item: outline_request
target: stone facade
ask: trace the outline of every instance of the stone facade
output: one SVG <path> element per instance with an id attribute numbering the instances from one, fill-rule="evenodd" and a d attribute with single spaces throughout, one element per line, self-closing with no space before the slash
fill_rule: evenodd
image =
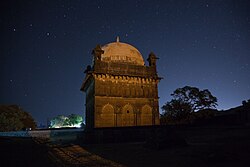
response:
<path id="1" fill-rule="evenodd" d="M 158 84 L 161 78 L 157 76 L 156 65 L 156 56 L 151 52 L 148 59 L 149 66 L 145 66 L 143 59 L 139 51 L 131 45 L 124 43 L 122 43 L 118 41 L 105 45 L 102 47 L 98 45 L 93 51 L 93 62 L 92 66 L 88 66 L 85 72 L 86 74 L 81 90 L 86 93 L 86 128 L 115 127 L 134 126 L 159 125 Z"/>

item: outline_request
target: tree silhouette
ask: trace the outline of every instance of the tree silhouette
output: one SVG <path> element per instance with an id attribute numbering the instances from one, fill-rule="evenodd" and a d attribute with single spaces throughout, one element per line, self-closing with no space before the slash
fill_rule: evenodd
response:
<path id="1" fill-rule="evenodd" d="M 208 89 L 200 90 L 199 88 L 188 86 L 184 86 L 186 87 L 176 89 L 171 95 L 173 98 L 172 100 L 166 103 L 162 106 L 163 113 L 161 116 L 163 122 L 181 123 L 189 121 L 192 121 L 192 113 L 202 110 L 207 109 L 215 109 L 217 105 L 217 98 L 213 96 L 209 90 Z"/>
<path id="2" fill-rule="evenodd" d="M 34 120 L 30 114 L 17 105 L 0 105 L 0 131 L 16 131 L 24 129 L 34 129 L 36 128 L 36 124 Z"/>
<path id="3" fill-rule="evenodd" d="M 248 106 L 249 108 L 250 104 L 250 98 L 249 100 L 245 101 L 247 100 L 242 101 L 242 105 L 244 106 Z"/>

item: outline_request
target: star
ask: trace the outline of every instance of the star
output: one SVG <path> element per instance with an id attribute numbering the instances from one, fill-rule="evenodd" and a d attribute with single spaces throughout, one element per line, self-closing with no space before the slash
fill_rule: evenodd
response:
<path id="1" fill-rule="evenodd" d="M 185 0 L 175 1 L 143 1 L 139 0 L 124 2 L 94 0 L 92 1 L 69 1 L 65 3 L 58 1 L 41 5 L 22 1 L 21 7 L 12 7 L 13 3 L 3 11 L 6 18 L 1 20 L 3 32 L 1 36 L 3 49 L 4 61 L 0 60 L 1 72 L 1 78 L 6 81 L 1 83 L 0 98 L 4 102 L 12 101 L 31 111 L 35 118 L 39 121 L 48 116 L 67 113 L 72 110 L 62 105 L 63 110 L 56 110 L 57 104 L 68 104 L 75 107 L 72 112 L 84 110 L 83 103 L 84 94 L 75 99 L 70 99 L 65 96 L 58 97 L 60 90 L 54 89 L 52 85 L 65 84 L 70 87 L 67 96 L 73 96 L 78 90 L 79 84 L 82 80 L 83 72 L 88 64 L 92 63 L 91 50 L 99 43 L 103 45 L 113 41 L 116 34 L 125 38 L 123 42 L 135 46 L 141 53 L 147 65 L 146 59 L 151 50 L 161 59 L 157 62 L 157 68 L 160 76 L 164 78 L 159 85 L 160 103 L 165 103 L 170 93 L 176 88 L 190 84 L 199 88 L 207 87 L 211 91 L 215 89 L 214 93 L 220 101 L 219 108 L 237 107 L 237 102 L 247 98 L 250 87 L 250 59 L 249 54 L 250 34 L 250 16 L 248 11 L 249 5 L 248 1 L 241 1 L 227 2 L 227 0 L 215 1 L 194 1 L 190 2 Z M 43 98 L 47 101 L 52 101 L 44 96 L 58 99 L 51 105 L 44 106 L 47 112 L 43 112 L 39 105 L 39 98 Z M 47 88 L 37 89 L 37 84 L 44 81 L 48 82 Z M 229 105 L 222 99 L 232 98 L 234 103 Z M 42 94 L 36 99 L 28 100 L 35 94 Z M 73 80 L 68 84 L 58 82 L 62 80 Z M 58 81 L 50 79 L 58 76 Z M 61 75 L 62 71 L 70 75 Z M 29 88 L 25 91 L 22 85 Z M 5 91 L 4 85 L 8 85 Z M 231 96 L 227 97 L 229 91 Z M 63 64 L 67 65 L 66 69 Z"/>

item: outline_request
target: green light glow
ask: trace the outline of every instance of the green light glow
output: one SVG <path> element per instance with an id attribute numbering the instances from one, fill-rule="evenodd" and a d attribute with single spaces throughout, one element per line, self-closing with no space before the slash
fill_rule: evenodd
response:
<path id="1" fill-rule="evenodd" d="M 58 116 L 53 118 L 52 120 L 51 118 L 50 124 L 50 128 L 58 128 L 73 127 L 80 128 L 82 126 L 83 122 L 83 118 L 81 116 L 73 114 L 72 114 L 68 116 L 58 115 Z"/>

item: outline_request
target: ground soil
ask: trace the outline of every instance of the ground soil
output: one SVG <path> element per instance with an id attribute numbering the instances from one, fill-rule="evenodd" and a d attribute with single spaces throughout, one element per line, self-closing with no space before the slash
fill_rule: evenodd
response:
<path id="1" fill-rule="evenodd" d="M 4 137 L 0 137 L 0 166 L 3 167 L 23 167 L 21 166 L 30 167 L 50 167 L 55 166 L 57 165 L 50 160 L 52 159 L 49 159 L 47 146 L 38 144 L 31 139 L 33 138 L 22 138 Z"/>
<path id="2" fill-rule="evenodd" d="M 190 127 L 188 128 L 179 128 L 175 129 L 175 133 L 186 140 L 188 146 L 175 146 L 169 147 L 150 148 L 146 146 L 145 142 L 135 143 L 122 143 L 92 144 L 60 143 L 37 142 L 30 138 L 11 138 L 1 137 L 0 140 L 0 166 L 44 166 L 48 167 L 53 166 L 113 166 L 144 167 L 160 167 L 164 166 L 171 167 L 184 167 L 188 166 L 193 167 L 208 167 L 212 166 L 219 167 L 250 167 L 250 127 Z"/>
<path id="3" fill-rule="evenodd" d="M 140 166 L 147 167 L 153 166 L 158 167 L 164 166 L 171 167 L 202 166 L 209 167 L 207 166 L 230 167 L 250 167 L 250 127 L 222 127 L 196 128 L 180 128 L 175 131 L 187 141 L 188 145 L 184 147 L 175 147 L 160 149 L 149 148 L 145 147 L 145 143 L 136 143 L 104 144 L 86 145 L 85 147 L 88 151 L 115 162 L 131 167 L 138 167 Z"/>

